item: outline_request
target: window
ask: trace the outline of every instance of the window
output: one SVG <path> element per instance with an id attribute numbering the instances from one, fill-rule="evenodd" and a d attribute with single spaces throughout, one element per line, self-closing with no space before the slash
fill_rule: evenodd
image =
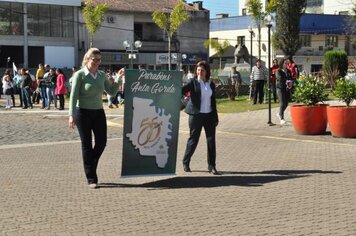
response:
<path id="1" fill-rule="evenodd" d="M 56 37 L 63 37 L 67 38 L 69 37 L 73 37 L 74 33 L 74 28 L 73 24 L 74 14 L 73 7 L 65 7 L 53 5 L 37 4 L 27 4 L 28 18 L 28 35 L 33 36 Z"/>
<path id="2" fill-rule="evenodd" d="M 62 29 L 61 10 L 61 6 L 51 6 L 50 11 L 51 32 L 50 36 L 53 37 L 61 37 Z"/>
<path id="3" fill-rule="evenodd" d="M 310 47 L 311 45 L 311 35 L 301 35 L 300 34 L 299 39 L 301 43 L 301 46 L 304 47 Z"/>
<path id="4" fill-rule="evenodd" d="M 241 45 L 245 45 L 245 36 L 238 36 L 237 39 L 237 44 Z"/>
<path id="5" fill-rule="evenodd" d="M 135 42 L 137 40 L 142 40 L 143 38 L 143 25 L 138 23 L 135 23 L 134 26 L 134 38 Z"/>
<path id="6" fill-rule="evenodd" d="M 349 15 L 349 12 L 347 11 L 339 11 L 339 15 Z"/>
<path id="7" fill-rule="evenodd" d="M 338 36 L 334 35 L 326 35 L 325 46 L 327 48 L 334 47 L 338 47 Z"/>
<path id="8" fill-rule="evenodd" d="M 38 18 L 39 36 L 44 36 L 48 37 L 51 35 L 50 32 L 51 27 L 50 20 L 50 9 L 49 5 L 39 5 L 38 8 L 39 14 Z"/>
<path id="9" fill-rule="evenodd" d="M 0 35 L 18 35 L 22 34 L 23 30 L 23 10 L 22 8 L 23 4 L 19 3 L 0 3 Z"/>
<path id="10" fill-rule="evenodd" d="M 73 24 L 74 20 L 74 16 L 73 7 L 68 7 L 62 6 L 62 17 L 63 33 L 63 37 L 67 38 L 69 37 L 73 37 L 74 35 L 74 28 Z"/>
<path id="11" fill-rule="evenodd" d="M 321 7 L 323 4 L 323 0 L 307 0 L 307 7 Z"/>
<path id="12" fill-rule="evenodd" d="M 247 10 L 248 9 L 244 8 L 242 10 L 242 16 L 246 16 L 247 14 Z"/>
<path id="13" fill-rule="evenodd" d="M 163 34 L 162 30 L 155 24 L 153 23 L 149 23 L 145 22 L 147 23 L 143 23 L 143 27 L 142 32 L 143 32 L 142 39 L 144 41 L 162 41 L 163 39 Z"/>
<path id="14" fill-rule="evenodd" d="M 39 32 L 39 18 L 38 5 L 34 4 L 28 4 L 27 7 L 27 11 L 28 29 L 28 35 L 32 36 L 36 36 L 40 35 Z"/>
<path id="15" fill-rule="evenodd" d="M 23 33 L 23 4 L 21 3 L 11 3 L 11 34 L 14 35 L 22 35 Z"/>
<path id="16" fill-rule="evenodd" d="M 10 3 L 0 3 L 0 31 L 1 35 L 5 35 L 9 34 L 10 20 L 9 21 L 10 15 Z"/>

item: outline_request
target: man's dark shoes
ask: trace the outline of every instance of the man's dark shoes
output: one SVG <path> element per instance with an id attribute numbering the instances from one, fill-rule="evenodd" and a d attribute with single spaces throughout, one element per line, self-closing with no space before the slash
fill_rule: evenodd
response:
<path id="1" fill-rule="evenodd" d="M 214 175 L 221 175 L 221 173 L 217 171 L 215 166 L 209 166 L 208 169 L 209 173 L 212 173 Z"/>
<path id="2" fill-rule="evenodd" d="M 185 172 L 191 172 L 191 170 L 189 166 L 190 165 L 183 164 L 183 168 Z"/>

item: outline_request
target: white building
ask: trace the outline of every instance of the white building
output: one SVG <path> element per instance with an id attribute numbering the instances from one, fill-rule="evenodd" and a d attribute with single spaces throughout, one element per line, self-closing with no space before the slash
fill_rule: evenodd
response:
<path id="1" fill-rule="evenodd" d="M 330 14 L 305 14 L 301 17 L 300 26 L 300 38 L 302 41 L 302 48 L 295 54 L 294 59 L 301 69 L 307 72 L 316 72 L 321 70 L 323 62 L 323 55 L 326 50 L 335 49 L 343 49 L 348 53 L 350 64 L 356 64 L 356 32 L 348 29 L 347 25 L 355 29 L 355 24 L 347 23 L 350 16 Z M 222 41 L 226 39 L 230 42 L 230 47 L 223 57 L 223 63 L 230 63 L 234 62 L 233 52 L 235 44 L 244 44 L 251 51 L 253 56 L 257 57 L 258 53 L 257 28 L 253 27 L 252 49 L 251 46 L 251 35 L 247 28 L 254 25 L 253 20 L 247 15 L 234 17 L 227 17 L 211 19 L 210 32 L 210 38 L 214 38 Z M 261 58 L 268 66 L 268 31 L 266 25 L 261 28 Z M 209 55 L 213 61 L 213 65 L 217 68 L 218 58 L 212 48 Z M 274 51 L 271 46 L 271 60 L 276 57 L 284 57 L 282 51 Z M 327 9 L 332 6 L 333 1 L 320 1 L 324 3 L 323 8 Z M 343 4 L 341 8 L 333 8 L 340 13 L 345 13 L 347 9 Z M 351 11 L 353 4 L 344 4 L 349 6 L 348 11 Z M 308 4 L 312 4 L 310 0 Z M 271 33 L 273 35 L 273 27 Z"/>
<path id="2" fill-rule="evenodd" d="M 139 4 L 127 4 L 126 0 L 94 0 L 95 3 L 108 3 L 109 9 L 105 16 L 105 20 L 99 30 L 94 37 L 94 46 L 100 48 L 102 55 L 102 65 L 115 70 L 124 66 L 136 68 L 141 65 L 149 69 L 168 69 L 168 43 L 167 34 L 155 24 L 152 19 L 152 14 L 155 10 L 164 9 L 173 9 L 179 0 L 172 1 L 150 0 L 141 0 Z M 185 4 L 185 8 L 191 19 L 182 25 L 173 37 L 171 48 L 171 61 L 172 69 L 178 69 L 182 67 L 189 70 L 193 68 L 197 61 L 203 59 L 208 61 L 208 51 L 204 46 L 204 41 L 209 38 L 209 11 L 203 8 L 202 1 L 197 1 L 190 4 Z M 79 31 L 79 39 L 82 50 L 81 55 L 89 45 L 89 36 L 83 21 L 81 17 Z M 132 57 L 123 44 L 124 40 L 131 44 L 138 40 L 142 42 L 142 46 L 136 49 L 139 51 Z"/>
<path id="3" fill-rule="evenodd" d="M 307 4 L 306 13 L 325 14 L 334 14 L 338 15 L 341 14 L 343 15 L 348 14 L 352 14 L 353 5 L 355 4 L 355 0 L 307 0 Z M 239 15 L 246 15 L 250 14 L 247 11 L 246 6 L 246 2 L 249 0 L 239 0 L 238 7 L 239 5 Z M 269 0 L 261 0 L 264 9 Z"/>
<path id="4" fill-rule="evenodd" d="M 78 30 L 78 13 L 77 8 L 82 5 L 80 0 L 16 0 L 8 1 L 0 0 L 0 58 L 10 58 L 10 61 L 21 67 L 36 67 L 40 63 L 45 63 L 55 67 L 71 67 L 76 64 L 78 55 L 78 34 L 76 33 Z M 0 60 L 0 67 L 5 67 L 5 60 Z"/>

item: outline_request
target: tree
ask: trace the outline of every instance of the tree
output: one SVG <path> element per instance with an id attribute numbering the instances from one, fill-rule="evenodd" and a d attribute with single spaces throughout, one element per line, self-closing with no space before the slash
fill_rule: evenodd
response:
<path id="1" fill-rule="evenodd" d="M 188 15 L 187 11 L 186 13 L 185 6 L 182 0 L 180 0 L 175 6 L 172 11 L 171 11 L 167 9 L 154 11 L 152 15 L 154 23 L 166 33 L 167 33 L 168 39 L 168 52 L 169 56 L 168 61 L 168 69 L 171 70 L 171 42 L 174 34 L 179 28 L 182 24 L 190 19 L 190 15 Z"/>
<path id="2" fill-rule="evenodd" d="M 87 0 L 83 8 L 82 12 L 86 25 L 87 28 L 90 34 L 90 47 L 93 47 L 93 42 L 95 33 L 98 31 L 103 21 L 104 21 L 105 13 L 109 7 L 106 3 L 95 5 L 92 0 Z"/>
<path id="3" fill-rule="evenodd" d="M 276 31 L 274 35 L 274 44 L 276 48 L 282 50 L 286 56 L 294 56 L 296 52 L 300 49 L 301 43 L 299 39 L 300 27 L 300 18 L 306 6 L 306 0 L 295 1 L 283 0 L 278 0 L 277 8 L 276 21 Z"/>
<path id="4" fill-rule="evenodd" d="M 323 70 L 324 74 L 328 80 L 332 88 L 336 85 L 335 84 L 336 80 L 340 78 L 345 76 L 347 74 L 348 66 L 348 57 L 346 51 L 342 50 L 329 50 L 324 53 L 324 57 Z"/>
<path id="5" fill-rule="evenodd" d="M 266 15 L 267 14 L 263 12 L 263 8 L 262 3 L 260 0 L 248 0 L 247 4 L 246 5 L 248 11 L 251 15 L 256 26 L 258 30 L 258 58 L 261 58 L 261 28 L 263 24 Z"/>
<path id="6" fill-rule="evenodd" d="M 222 58 L 226 50 L 230 45 L 229 41 L 227 40 L 226 40 L 221 43 L 216 39 L 209 39 L 204 42 L 204 46 L 207 48 L 212 47 L 210 48 L 214 49 L 219 57 L 219 65 L 220 71 L 222 68 Z"/>

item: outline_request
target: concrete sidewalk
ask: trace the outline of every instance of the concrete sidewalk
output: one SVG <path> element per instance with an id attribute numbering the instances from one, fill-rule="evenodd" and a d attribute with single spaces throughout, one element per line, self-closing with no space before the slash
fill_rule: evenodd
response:
<path id="1" fill-rule="evenodd" d="M 201 140 L 191 162 L 192 173 L 184 173 L 181 163 L 186 141 L 188 137 L 187 116 L 181 113 L 176 176 L 164 177 L 120 178 L 122 149 L 123 108 L 107 110 L 109 129 L 109 142 L 99 164 L 99 190 L 88 190 L 83 171 L 79 138 L 76 130 L 67 129 L 67 112 L 35 110 L 25 112 L 18 109 L 0 112 L 0 192 L 0 235 L 274 235 L 356 235 L 356 146 L 355 139 L 332 138 L 330 133 L 318 136 L 295 135 L 287 109 L 286 119 L 289 124 L 285 126 L 267 126 L 268 114 L 266 110 L 232 114 L 221 114 L 217 135 L 217 167 L 224 175 L 214 177 L 207 172 L 205 136 L 202 132 Z M 277 109 L 272 109 L 272 121 L 277 123 Z"/>

